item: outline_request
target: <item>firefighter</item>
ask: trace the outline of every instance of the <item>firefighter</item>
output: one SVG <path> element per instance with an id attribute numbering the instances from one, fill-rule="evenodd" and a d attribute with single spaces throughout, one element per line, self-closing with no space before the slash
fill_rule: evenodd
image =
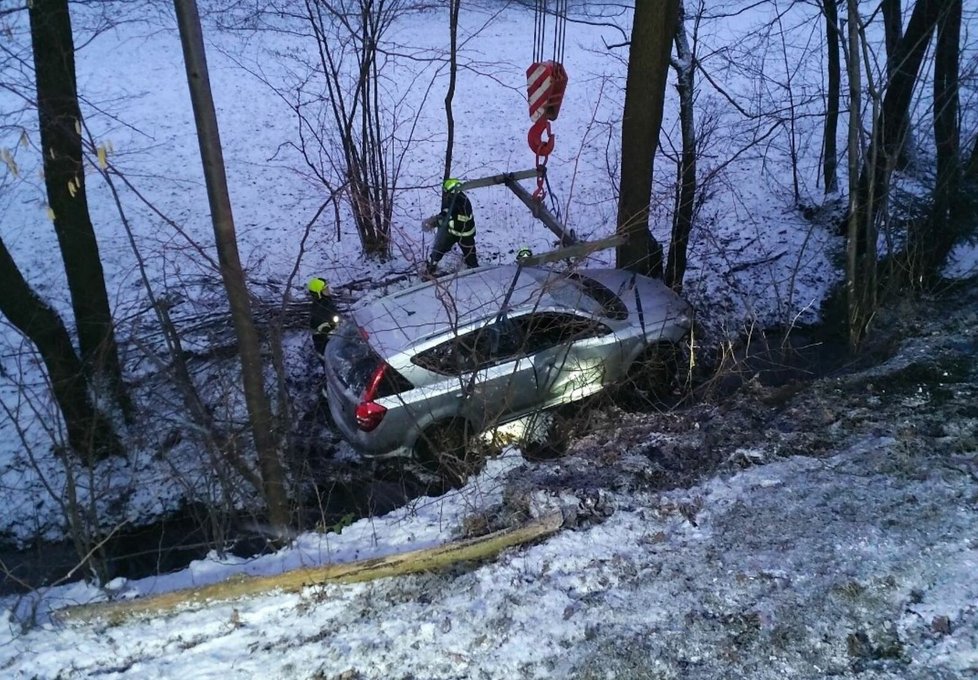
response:
<path id="1" fill-rule="evenodd" d="M 451 178 L 444 181 L 440 214 L 427 221 L 427 226 L 436 226 L 437 230 L 432 251 L 426 263 L 425 273 L 429 276 L 433 275 L 441 258 L 457 243 L 463 255 L 465 265 L 470 268 L 478 266 L 475 241 L 476 224 L 471 203 L 461 188 L 461 180 Z"/>
<path id="2" fill-rule="evenodd" d="M 312 299 L 312 303 L 310 311 L 310 326 L 316 351 L 320 356 L 324 351 L 330 335 L 340 322 L 341 317 L 331 295 L 329 287 L 326 281 L 319 277 L 313 277 L 308 281 L 307 288 Z"/>

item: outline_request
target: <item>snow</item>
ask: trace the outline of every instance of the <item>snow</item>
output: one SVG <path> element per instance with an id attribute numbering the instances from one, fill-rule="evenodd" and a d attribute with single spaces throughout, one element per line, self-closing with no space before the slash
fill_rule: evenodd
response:
<path id="1" fill-rule="evenodd" d="M 80 581 L 0 599 L 0 672 L 4 677 L 535 678 L 782 678 L 786 677 L 955 678 L 978 677 L 978 487 L 973 418 L 948 418 L 941 437 L 925 438 L 910 420 L 936 401 L 926 389 L 903 397 L 899 420 L 881 406 L 887 395 L 870 387 L 860 412 L 880 418 L 859 432 L 843 432 L 859 419 L 826 421 L 817 436 L 838 438 L 827 455 L 760 431 L 732 446 L 719 473 L 680 488 L 653 485 L 664 468 L 635 450 L 698 432 L 651 431 L 631 440 L 616 422 L 604 448 L 589 441 L 569 459 L 531 464 L 510 448 L 465 488 L 327 533 L 302 533 L 276 554 L 250 558 L 210 555 L 173 574 L 95 584 Z M 402 119 L 416 124 L 402 165 L 391 262 L 364 259 L 347 214 L 334 223 L 331 208 L 313 220 L 327 193 L 309 175 L 294 147 L 296 122 L 289 105 L 296 65 L 285 56 L 306 49 L 297 36 L 219 31 L 209 22 L 205 34 L 242 254 L 251 281 L 261 290 L 297 298 L 308 275 L 323 274 L 336 289 L 351 281 L 378 282 L 414 268 L 431 247 L 418 224 L 437 207 L 444 139 L 442 65 L 411 59 L 393 59 L 389 92 L 406 95 Z M 787 96 L 775 83 L 785 64 L 765 62 L 753 39 L 775 6 L 728 3 L 700 25 L 698 55 L 718 82 L 698 81 L 706 194 L 691 241 L 685 292 L 711 329 L 732 334 L 759 324 L 811 322 L 838 272 L 839 239 L 824 225 L 805 221 L 793 195 L 788 131 L 742 117 L 726 100 L 729 95 L 752 112 Z M 197 320 L 221 298 L 182 58 L 173 20 L 163 10 L 79 43 L 79 84 L 89 133 L 133 184 L 118 187 L 151 281 L 183 320 Z M 167 444 L 164 430 L 137 437 L 129 460 L 106 460 L 90 478 L 50 455 L 54 417 L 36 355 L 5 320 L 0 327 L 0 400 L 11 417 L 0 418 L 0 534 L 17 542 L 64 537 L 62 503 L 72 479 L 80 498 L 117 520 L 139 523 L 192 499 L 221 494 L 201 472 L 201 453 L 190 441 Z M 104 622 L 65 624 L 52 614 L 63 607 L 111 598 L 133 598 L 216 582 L 234 574 L 268 575 L 303 566 L 353 561 L 441 543 L 464 535 L 472 517 L 504 518 L 518 482 L 577 468 L 591 471 L 564 488 L 535 487 L 528 505 L 535 511 L 572 504 L 579 520 L 542 543 L 507 551 L 494 562 L 355 585 L 311 585 L 298 594 L 271 594 L 109 625 Z M 553 194 L 569 227 L 588 240 L 608 236 L 614 221 L 623 51 L 604 48 L 621 40 L 628 12 L 569 28 L 566 60 L 571 78 L 549 167 Z M 462 11 L 463 62 L 456 102 L 456 175 L 469 178 L 531 167 L 522 79 L 533 27 L 523 9 L 475 3 Z M 35 288 L 69 320 L 71 312 L 45 208 L 35 148 L 18 146 L 22 128 L 36 146 L 33 120 L 23 114 L 13 127 L 0 127 L 0 148 L 14 152 L 20 173 L 0 179 L 0 235 Z M 91 174 L 88 190 L 122 339 L 154 338 L 133 254 L 104 181 Z M 473 191 L 483 263 L 508 262 L 522 245 L 546 252 L 553 240 L 502 187 Z M 402 54 L 441 55 L 442 10 L 404 17 L 391 36 Z M 819 207 L 817 117 L 798 119 L 800 200 Z M 130 352 L 127 372 L 147 388 L 136 396 L 146 413 L 167 414 L 166 396 L 152 389 L 159 370 L 144 353 Z M 655 235 L 667 239 L 675 168 L 661 153 L 656 162 Z M 791 76 L 797 105 L 816 108 L 821 75 L 814 60 Z M 932 347 L 922 339 L 867 376 L 872 381 L 914 363 Z M 211 395 L 233 394 L 234 367 L 217 361 L 206 378 Z M 200 322 L 186 339 L 188 350 L 207 351 L 222 331 Z M 307 341 L 289 336 L 285 345 L 295 372 L 309 371 Z M 960 247 L 946 273 L 973 276 L 974 248 Z M 675 101 L 666 106 L 663 147 L 672 149 L 679 137 Z M 785 21 L 808 36 L 814 8 L 802 4 Z M 350 292 L 360 305 L 402 282 Z M 627 474 L 617 487 L 600 481 L 616 459 Z M 10 38 L 23 48 L 23 21 L 14 16 Z M 3 91 L 0 111 L 16 111 L 13 94 Z M 608 252 L 588 264 L 608 264 Z"/>
<path id="2" fill-rule="evenodd" d="M 861 667 L 872 677 L 966 677 L 978 664 L 978 549 L 971 535 L 978 519 L 978 481 L 949 473 L 937 455 L 896 464 L 900 443 L 890 438 L 868 438 L 827 459 L 794 456 L 712 479 L 688 489 L 618 497 L 613 513 L 604 521 L 566 529 L 536 546 L 508 551 L 492 563 L 354 585 L 311 585 L 299 594 L 272 594 L 108 626 L 98 624 L 46 624 L 22 633 L 10 619 L 0 632 L 0 666 L 8 677 L 83 675 L 114 677 L 430 677 L 749 677 L 753 678 L 851 676 Z M 496 461 L 465 491 L 420 501 L 385 517 L 361 520 L 338 535 L 304 537 L 288 552 L 229 565 L 209 558 L 178 574 L 131 582 L 112 590 L 143 594 L 206 582 L 226 573 L 270 573 L 323 559 L 344 561 L 449 539 L 473 504 L 489 508 L 499 497 L 498 481 L 506 467 L 521 475 L 519 455 L 511 453 Z M 97 588 L 77 584 L 46 593 L 41 608 L 103 597 Z M 850 641 L 860 631 L 870 642 L 866 658 L 852 655 Z M 949 633 L 935 633 L 932 623 L 941 616 L 951 621 Z M 893 659 L 878 651 L 891 644 L 900 645 Z"/>

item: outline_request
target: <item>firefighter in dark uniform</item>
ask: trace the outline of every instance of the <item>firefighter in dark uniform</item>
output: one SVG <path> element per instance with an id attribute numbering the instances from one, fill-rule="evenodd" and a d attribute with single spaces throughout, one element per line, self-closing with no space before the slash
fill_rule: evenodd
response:
<path id="1" fill-rule="evenodd" d="M 316 352 L 321 355 L 324 351 L 330 335 L 340 322 L 341 318 L 331 295 L 328 284 L 323 278 L 313 277 L 308 281 L 307 288 L 312 299 L 312 303 L 310 311 L 310 327 Z"/>
<path id="2" fill-rule="evenodd" d="M 475 240 L 476 226 L 472 206 L 468 198 L 461 189 L 461 180 L 452 178 L 444 181 L 441 209 L 440 213 L 433 219 L 437 229 L 432 251 L 426 263 L 426 274 L 433 275 L 441 258 L 457 243 L 463 255 L 465 266 L 470 267 L 478 267 Z"/>

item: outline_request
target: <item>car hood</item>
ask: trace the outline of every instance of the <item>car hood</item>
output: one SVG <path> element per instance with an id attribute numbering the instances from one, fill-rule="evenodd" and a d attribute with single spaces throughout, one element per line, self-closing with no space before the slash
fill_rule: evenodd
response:
<path id="1" fill-rule="evenodd" d="M 580 273 L 604 285 L 618 296 L 627 308 L 631 319 L 651 324 L 655 323 L 670 322 L 688 329 L 692 322 L 692 309 L 690 305 L 661 281 L 627 271 L 616 269 L 584 269 Z"/>

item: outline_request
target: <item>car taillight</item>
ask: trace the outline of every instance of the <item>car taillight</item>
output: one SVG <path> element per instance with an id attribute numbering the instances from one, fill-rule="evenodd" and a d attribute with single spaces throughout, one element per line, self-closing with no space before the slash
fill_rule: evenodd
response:
<path id="1" fill-rule="evenodd" d="M 355 412 L 356 421 L 358 426 L 362 431 L 369 432 L 373 430 L 379 425 L 387 411 L 386 407 L 371 401 L 364 401 L 357 405 Z"/>
<path id="2" fill-rule="evenodd" d="M 361 401 L 355 409 L 355 415 L 358 427 L 363 431 L 369 432 L 375 429 L 381 422 L 387 412 L 387 408 L 375 402 L 381 384 L 388 366 L 386 363 L 381 363 L 375 370 L 368 383 Z"/>

